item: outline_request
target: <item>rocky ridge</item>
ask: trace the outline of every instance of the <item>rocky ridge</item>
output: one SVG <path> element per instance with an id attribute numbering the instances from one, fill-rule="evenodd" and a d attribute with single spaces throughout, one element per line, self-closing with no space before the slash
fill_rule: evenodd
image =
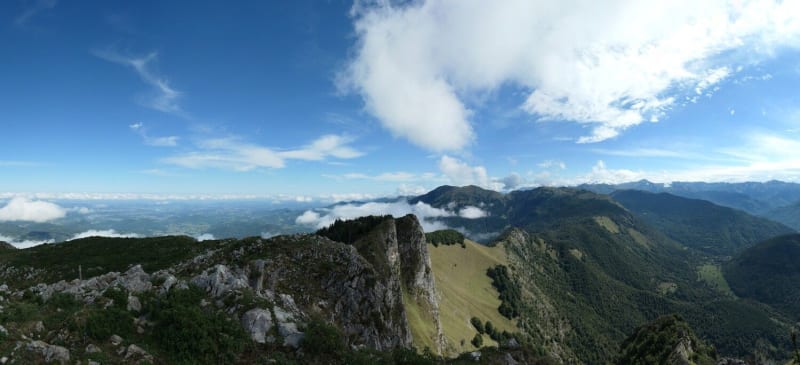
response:
<path id="1" fill-rule="evenodd" d="M 141 265 L 134 265 L 124 272 L 112 272 L 85 279 L 61 280 L 50 284 L 42 283 L 29 287 L 7 289 L 6 295 L 20 302 L 32 298 L 45 304 L 66 293 L 84 305 L 107 307 L 114 305 L 108 294 L 111 289 L 123 291 L 127 297 L 125 308 L 131 315 L 137 333 L 143 336 L 152 331 L 152 319 L 145 314 L 145 307 L 151 308 L 154 298 L 165 297 L 173 291 L 196 287 L 207 293 L 200 305 L 207 309 L 233 316 L 254 343 L 297 349 L 301 347 L 307 322 L 320 319 L 341 329 L 348 347 L 381 350 L 412 347 L 413 341 L 405 311 L 404 290 L 415 301 L 422 303 L 432 310 L 432 320 L 438 321 L 438 307 L 424 232 L 413 215 L 396 220 L 388 219 L 352 246 L 315 235 L 294 235 L 265 240 L 259 238 L 221 241 L 217 247 L 163 269 L 148 274 Z M 86 357 L 103 349 L 104 343 L 86 343 L 80 334 L 48 326 L 38 337 L 26 336 L 24 324 L 10 324 L 8 338 L 18 341 L 8 363 L 34 355 L 46 362 L 65 362 Z M 143 343 L 131 343 L 116 336 L 111 342 L 115 349 L 103 351 L 115 353 L 122 362 L 143 362 L 156 356 Z M 21 351 L 28 353 L 20 358 Z"/>

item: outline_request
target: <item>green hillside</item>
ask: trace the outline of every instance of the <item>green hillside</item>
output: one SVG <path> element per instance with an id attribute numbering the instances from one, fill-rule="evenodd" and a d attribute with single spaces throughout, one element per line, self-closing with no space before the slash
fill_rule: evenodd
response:
<path id="1" fill-rule="evenodd" d="M 140 264 L 147 272 L 163 269 L 175 263 L 192 257 L 218 244 L 218 241 L 207 241 L 199 242 L 188 236 L 166 236 L 149 238 L 119 238 L 91 237 L 58 244 L 46 244 L 22 250 L 0 250 L 0 267 L 29 267 L 39 274 L 35 276 L 12 276 L 3 278 L 7 284 L 17 286 L 34 285 L 40 282 L 50 283 L 62 280 L 72 280 L 79 277 L 79 265 L 84 278 L 100 275 L 112 271 L 121 272 L 133 265 Z"/>
<path id="2" fill-rule="evenodd" d="M 800 202 L 796 202 L 796 203 L 781 207 L 770 211 L 764 214 L 767 217 L 778 222 L 780 222 L 796 230 L 800 230 Z"/>
<path id="3" fill-rule="evenodd" d="M 732 289 L 738 296 L 754 299 L 782 310 L 796 319 L 800 319 L 800 235 L 795 234 L 777 237 L 761 243 L 744 251 L 725 266 L 724 272 Z"/>
<path id="4" fill-rule="evenodd" d="M 632 190 L 623 190 L 610 194 L 614 199 L 647 222 L 658 228 L 672 239 L 688 247 L 694 248 L 709 254 L 729 256 L 745 248 L 772 237 L 794 231 L 782 224 L 748 214 L 742 211 L 720 206 L 707 201 L 681 197 L 666 193 L 654 193 Z"/>

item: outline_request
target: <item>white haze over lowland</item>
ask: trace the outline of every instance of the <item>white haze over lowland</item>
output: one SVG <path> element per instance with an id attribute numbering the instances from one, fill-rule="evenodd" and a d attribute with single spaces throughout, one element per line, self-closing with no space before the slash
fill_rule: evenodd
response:
<path id="1" fill-rule="evenodd" d="M 40 223 L 62 218 L 66 216 L 67 210 L 56 204 L 44 201 L 35 200 L 31 200 L 25 197 L 13 197 L 6 205 L 0 209 L 0 221 L 28 221 Z"/>
<path id="2" fill-rule="evenodd" d="M 406 200 L 397 200 L 399 201 L 385 203 L 381 202 L 355 203 L 342 204 L 327 208 L 306 211 L 295 219 L 295 223 L 318 228 L 328 227 L 338 219 L 347 220 L 372 215 L 391 215 L 395 217 L 400 217 L 413 213 L 418 219 L 426 232 L 450 228 L 437 218 L 460 216 L 467 219 L 473 219 L 485 217 L 489 214 L 477 207 L 469 206 L 462 209 L 457 213 L 447 209 L 436 208 L 423 202 L 411 204 Z"/>

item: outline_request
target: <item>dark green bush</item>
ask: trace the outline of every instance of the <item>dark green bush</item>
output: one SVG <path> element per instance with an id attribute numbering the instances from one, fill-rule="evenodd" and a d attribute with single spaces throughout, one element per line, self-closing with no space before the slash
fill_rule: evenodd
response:
<path id="1" fill-rule="evenodd" d="M 397 348 L 392 352 L 392 364 L 399 365 L 433 365 L 435 362 L 433 356 L 429 350 L 422 355 L 418 354 L 415 349 Z"/>
<path id="2" fill-rule="evenodd" d="M 371 231 L 385 220 L 391 218 L 390 214 L 385 216 L 371 216 L 361 217 L 356 219 L 343 221 L 338 219 L 331 225 L 316 232 L 317 235 L 323 236 L 335 241 L 350 244 L 354 244 L 359 239 Z"/>
<path id="3" fill-rule="evenodd" d="M 103 296 L 113 301 L 113 306 L 124 309 L 127 308 L 128 300 L 128 292 L 120 288 L 114 287 L 106 290 L 103 294 Z"/>
<path id="4" fill-rule="evenodd" d="M 167 354 L 172 363 L 185 364 L 208 363 L 232 363 L 243 349 L 248 340 L 246 335 L 240 324 L 233 320 L 223 313 L 210 310 L 205 310 L 198 305 L 204 294 L 202 290 L 193 286 L 187 289 L 173 289 L 163 300 L 155 300 L 150 307 L 150 314 L 155 322 L 154 335 L 158 347 Z"/>
<path id="5" fill-rule="evenodd" d="M 344 341 L 344 337 L 340 331 L 335 326 L 331 325 L 324 321 L 319 319 L 313 319 L 307 325 L 302 344 L 304 351 L 313 356 L 324 356 L 339 359 L 344 355 L 347 349 Z"/>
<path id="6" fill-rule="evenodd" d="M 480 334 L 484 334 L 485 330 L 483 323 L 480 319 L 476 317 L 472 317 L 470 321 L 473 326 L 478 332 Z"/>
<path id="7" fill-rule="evenodd" d="M 497 310 L 505 317 L 512 319 L 520 315 L 521 309 L 523 307 L 521 291 L 519 284 L 511 278 L 508 268 L 503 265 L 498 265 L 487 270 L 487 274 L 492 280 L 492 285 L 497 289 L 500 294 L 501 305 Z"/>
<path id="8" fill-rule="evenodd" d="M 481 334 L 479 333 L 475 335 L 471 341 L 471 344 L 477 348 L 481 348 L 483 345 L 483 338 Z"/>
<path id="9" fill-rule="evenodd" d="M 46 304 L 51 309 L 60 309 L 64 311 L 73 311 L 78 309 L 81 305 L 81 303 L 75 299 L 73 295 L 65 293 L 54 293 L 49 299 Z"/>
<path id="10" fill-rule="evenodd" d="M 433 244 L 434 246 L 443 245 L 453 245 L 458 244 L 463 246 L 463 244 L 465 237 L 462 233 L 451 229 L 447 229 L 445 230 L 441 230 L 430 232 L 425 234 L 427 242 Z"/>
<path id="11" fill-rule="evenodd" d="M 124 309 L 116 306 L 112 306 L 106 309 L 96 309 L 91 311 L 87 317 L 85 327 L 86 335 L 93 339 L 103 341 L 115 334 L 124 338 L 132 334 L 134 329 L 132 316 Z"/>

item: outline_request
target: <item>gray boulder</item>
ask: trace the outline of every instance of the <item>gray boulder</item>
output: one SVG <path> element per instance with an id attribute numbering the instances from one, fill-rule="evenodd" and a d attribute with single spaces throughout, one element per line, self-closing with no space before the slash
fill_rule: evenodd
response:
<path id="1" fill-rule="evenodd" d="M 125 352 L 125 360 L 129 362 L 131 361 L 151 363 L 153 362 L 153 356 L 148 353 L 143 349 L 134 344 L 130 344 L 127 348 Z"/>
<path id="2" fill-rule="evenodd" d="M 142 308 L 141 302 L 140 301 L 138 297 L 134 296 L 129 296 L 128 299 L 127 310 L 129 311 L 140 312 Z"/>
<path id="3" fill-rule="evenodd" d="M 259 308 L 248 310 L 242 317 L 242 324 L 246 332 L 250 334 L 253 340 L 259 343 L 271 343 L 275 340 L 273 336 L 271 336 L 271 331 L 274 325 L 271 313 L 267 310 Z"/>
<path id="4" fill-rule="evenodd" d="M 303 332 L 299 331 L 295 320 L 291 313 L 277 306 L 274 307 L 275 317 L 277 321 L 279 335 L 284 339 L 283 345 L 289 347 L 298 348 L 304 336 Z"/>
<path id="5" fill-rule="evenodd" d="M 142 269 L 141 265 L 135 265 L 118 278 L 118 284 L 132 293 L 140 293 L 152 289 L 151 277 Z"/>
<path id="6" fill-rule="evenodd" d="M 232 271 L 225 265 L 215 265 L 214 267 L 191 279 L 191 283 L 199 287 L 204 289 L 214 297 L 221 297 L 233 290 L 246 288 L 249 287 L 247 278 L 241 273 L 236 273 Z"/>
<path id="7" fill-rule="evenodd" d="M 32 341 L 26 345 L 27 350 L 41 354 L 44 358 L 45 362 L 49 363 L 52 362 L 57 362 L 63 364 L 70 362 L 70 351 L 63 347 L 49 344 L 42 341 Z"/>

